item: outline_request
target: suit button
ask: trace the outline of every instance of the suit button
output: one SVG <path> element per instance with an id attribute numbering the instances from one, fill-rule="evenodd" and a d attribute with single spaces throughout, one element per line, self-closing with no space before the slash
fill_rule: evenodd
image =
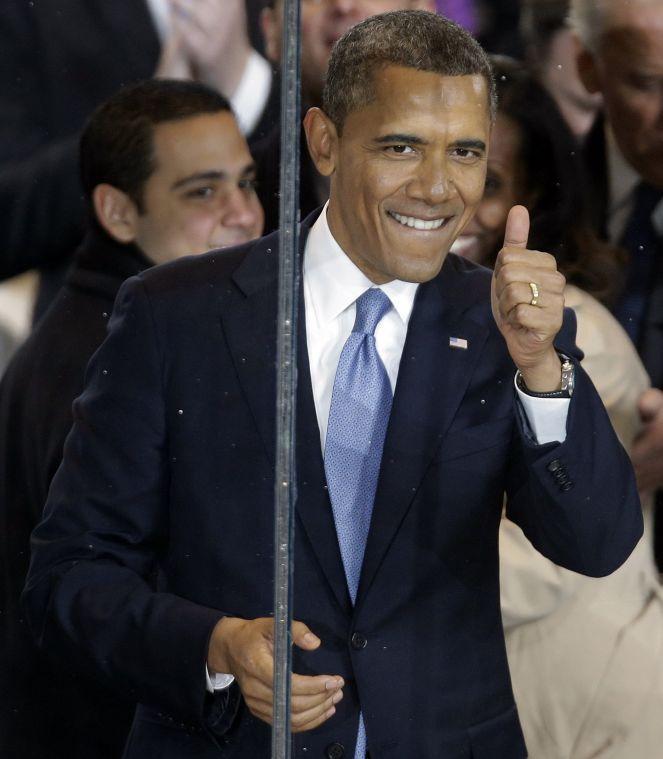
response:
<path id="1" fill-rule="evenodd" d="M 345 750 L 343 745 L 337 742 L 331 744 L 327 747 L 325 751 L 325 755 L 327 759 L 342 759 L 345 753 Z"/>
<path id="2" fill-rule="evenodd" d="M 570 490 L 574 487 L 574 483 L 573 482 L 569 480 L 560 486 L 561 491 L 566 492 Z"/>
<path id="3" fill-rule="evenodd" d="M 362 633 L 355 632 L 351 638 L 351 645 L 354 650 L 360 650 L 366 647 L 368 642 L 366 637 Z"/>
<path id="4" fill-rule="evenodd" d="M 555 472 L 562 467 L 561 461 L 559 459 L 555 459 L 550 462 L 547 466 L 548 471 L 553 472 Z"/>

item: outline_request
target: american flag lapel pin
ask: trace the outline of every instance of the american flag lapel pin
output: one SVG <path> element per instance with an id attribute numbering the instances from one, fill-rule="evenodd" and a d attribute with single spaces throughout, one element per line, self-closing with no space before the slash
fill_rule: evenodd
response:
<path id="1" fill-rule="evenodd" d="M 454 348 L 466 350 L 468 347 L 468 342 L 465 338 L 453 337 L 453 336 L 449 338 L 449 347 Z"/>

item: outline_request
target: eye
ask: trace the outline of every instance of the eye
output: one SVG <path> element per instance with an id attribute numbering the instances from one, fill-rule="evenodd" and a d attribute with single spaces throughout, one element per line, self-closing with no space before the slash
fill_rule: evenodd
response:
<path id="1" fill-rule="evenodd" d="M 399 155 L 410 155 L 416 153 L 413 147 L 409 145 L 401 144 L 387 146 L 386 151 L 389 153 Z"/>
<path id="2" fill-rule="evenodd" d="M 488 174 L 486 178 L 485 185 L 484 194 L 488 196 L 495 194 L 500 191 L 503 185 L 502 180 L 498 177 L 494 175 Z"/>
<path id="3" fill-rule="evenodd" d="M 644 92 L 651 92 L 657 89 L 661 85 L 661 81 L 658 77 L 645 75 L 643 74 L 632 73 L 629 77 L 629 82 L 634 88 Z"/>
<path id="4" fill-rule="evenodd" d="M 186 193 L 186 197 L 196 200 L 201 200 L 208 199 L 213 197 L 215 193 L 215 188 L 210 186 L 200 186 L 202 187 L 197 187 L 190 190 Z"/>
<path id="5" fill-rule="evenodd" d="M 457 147 L 452 151 L 452 156 L 459 158 L 464 162 L 474 162 L 480 160 L 483 156 L 482 151 L 476 149 L 461 147 Z"/>
<path id="6" fill-rule="evenodd" d="M 258 187 L 258 181 L 254 178 L 243 178 L 238 183 L 238 188 L 248 194 L 255 193 Z"/>

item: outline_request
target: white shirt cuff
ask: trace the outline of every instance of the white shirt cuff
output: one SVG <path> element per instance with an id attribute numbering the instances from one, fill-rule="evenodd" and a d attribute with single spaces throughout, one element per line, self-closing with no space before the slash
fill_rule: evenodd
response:
<path id="1" fill-rule="evenodd" d="M 532 396 L 525 393 L 518 387 L 514 376 L 514 385 L 537 443 L 541 445 L 553 442 L 564 443 L 566 436 L 566 424 L 570 400 L 569 398 L 541 398 Z"/>
<path id="2" fill-rule="evenodd" d="M 218 674 L 211 675 L 207 666 L 205 666 L 206 687 L 208 692 L 213 693 L 219 690 L 223 690 L 229 687 L 234 681 L 234 676 L 230 674 L 216 673 Z"/>
<path id="3" fill-rule="evenodd" d="M 246 64 L 240 81 L 230 100 L 231 105 L 241 131 L 245 135 L 249 134 L 255 128 L 266 105 L 269 96 L 272 80 L 272 72 L 269 64 L 257 51 L 252 50 Z"/>

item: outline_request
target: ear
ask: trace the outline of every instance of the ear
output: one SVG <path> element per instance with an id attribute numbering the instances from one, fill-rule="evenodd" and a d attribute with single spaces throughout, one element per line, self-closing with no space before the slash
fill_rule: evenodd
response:
<path id="1" fill-rule="evenodd" d="M 602 84 L 597 62 L 595 55 L 582 46 L 580 42 L 578 42 L 577 66 L 579 77 L 585 88 L 592 94 L 597 93 L 602 91 Z"/>
<path id="2" fill-rule="evenodd" d="M 260 26 L 264 40 L 266 57 L 274 64 L 279 64 L 281 56 L 281 31 L 280 16 L 277 16 L 277 9 L 274 7 L 266 7 L 261 11 L 260 18 Z"/>
<path id="3" fill-rule="evenodd" d="M 124 192 L 109 184 L 99 184 L 93 189 L 92 200 L 96 217 L 100 225 L 112 238 L 121 243 L 126 244 L 134 242 L 137 232 L 138 209 L 132 199 Z"/>
<path id="4" fill-rule="evenodd" d="M 319 108 L 315 107 L 308 110 L 304 119 L 304 126 L 310 155 L 319 173 L 326 177 L 331 176 L 336 168 L 338 145 L 338 137 L 336 127 L 326 114 Z"/>

